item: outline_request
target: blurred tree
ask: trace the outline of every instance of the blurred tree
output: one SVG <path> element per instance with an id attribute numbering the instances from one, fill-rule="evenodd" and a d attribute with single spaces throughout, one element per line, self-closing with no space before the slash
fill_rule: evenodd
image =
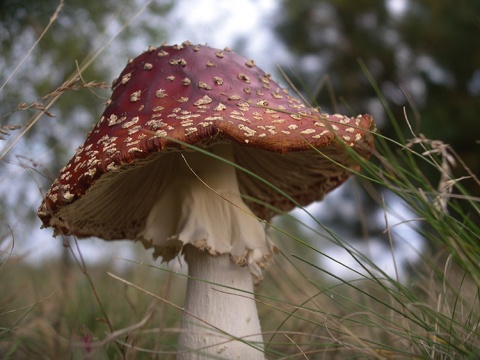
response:
<path id="1" fill-rule="evenodd" d="M 0 14 L 0 50 L 2 55 L 0 59 L 0 86 L 5 82 L 44 30 L 55 11 L 59 7 L 58 17 L 50 29 L 40 41 L 26 61 L 5 86 L 0 105 L 0 115 L 10 114 L 17 106 L 20 101 L 29 102 L 39 99 L 50 93 L 67 80 L 68 76 L 76 71 L 79 64 L 107 43 L 121 27 L 128 23 L 140 8 L 139 4 L 127 2 L 86 0 L 79 3 L 74 1 L 58 2 L 49 0 L 29 1 L 14 1 L 4 0 Z M 92 63 L 82 75 L 86 81 L 110 81 L 116 76 L 114 67 L 122 68 L 132 50 L 126 46 L 121 46 L 115 49 L 110 49 L 98 59 Z M 92 98 L 87 90 L 65 97 L 56 107 L 56 116 L 60 122 L 73 117 L 79 108 L 95 118 L 99 115 L 99 106 L 92 106 Z M 119 43 L 125 44 L 142 34 L 142 44 L 151 40 L 163 41 L 165 33 L 157 22 L 152 24 L 145 20 L 136 24 L 134 29 L 127 27 L 119 35 Z M 150 5 L 149 9 L 152 15 L 160 16 L 171 9 L 171 3 L 163 0 L 162 5 Z M 108 91 L 99 93 L 108 97 Z M 75 126 L 68 131 L 76 131 Z"/>
<path id="2" fill-rule="evenodd" d="M 299 87 L 310 89 L 314 101 L 329 110 L 339 110 L 354 113 L 370 112 L 374 114 L 383 133 L 395 137 L 391 123 L 382 117 L 383 112 L 379 110 L 379 100 L 358 63 L 359 58 L 365 63 L 392 107 L 398 119 L 403 119 L 403 106 L 407 106 L 414 129 L 433 139 L 441 139 L 455 148 L 476 174 L 480 174 L 479 148 L 480 130 L 478 119 L 480 112 L 480 2 L 473 0 L 449 1 L 418 0 L 414 1 L 377 1 L 283 0 L 283 16 L 275 29 L 280 37 L 296 55 L 295 75 L 290 72 L 290 76 Z M 341 100 L 346 109 L 332 102 L 327 91 L 315 92 L 315 88 L 327 74 L 337 96 L 334 101 Z M 412 116 L 412 105 L 419 111 Z"/>

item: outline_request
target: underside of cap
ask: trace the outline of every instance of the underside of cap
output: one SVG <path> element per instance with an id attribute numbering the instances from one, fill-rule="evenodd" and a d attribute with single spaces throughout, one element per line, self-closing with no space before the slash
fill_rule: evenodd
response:
<path id="1" fill-rule="evenodd" d="M 261 279 L 261 271 L 270 261 L 275 248 L 266 235 L 263 226 L 242 199 L 239 192 L 238 180 L 233 162 L 233 145 L 221 144 L 212 147 L 207 154 L 193 151 L 166 154 L 147 164 L 117 174 L 99 182 L 80 200 L 67 207 L 62 208 L 54 219 L 56 228 L 64 234 L 75 234 L 80 237 L 95 236 L 108 240 L 125 239 L 140 240 L 147 249 L 152 248 L 154 258 L 160 257 L 165 261 L 169 261 L 180 254 L 185 245 L 190 244 L 213 255 L 229 254 L 233 262 L 249 268 L 251 272 L 257 279 Z"/>

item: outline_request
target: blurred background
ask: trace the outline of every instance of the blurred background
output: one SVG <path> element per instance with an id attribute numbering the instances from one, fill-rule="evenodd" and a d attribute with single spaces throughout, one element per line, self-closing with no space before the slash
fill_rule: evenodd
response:
<path id="1" fill-rule="evenodd" d="M 110 95 L 109 85 L 125 66 L 127 59 L 135 57 L 152 45 L 180 43 L 186 40 L 219 48 L 229 47 L 246 58 L 251 58 L 284 87 L 292 85 L 314 106 L 319 106 L 323 111 L 352 115 L 371 112 L 382 135 L 395 138 L 401 133 L 408 139 L 421 134 L 451 145 L 473 174 L 480 174 L 480 2 L 475 0 L 442 1 L 434 0 L 364 0 L 358 1 L 298 0 L 211 0 L 95 1 L 1 0 L 0 7 L 0 245 L 3 260 L 10 254 L 30 266 L 39 266 L 70 255 L 64 248 L 62 239 L 52 239 L 52 229 L 41 229 L 36 210 L 60 168 L 66 164 L 103 111 L 104 104 Z M 321 202 L 307 209 L 320 222 L 363 251 L 384 270 L 408 279 L 407 274 L 430 245 L 420 234 L 421 224 L 411 210 L 391 193 L 377 188 L 383 199 L 367 196 L 361 179 L 352 179 Z M 278 217 L 273 223 L 299 236 L 348 266 L 341 266 L 321 255 L 314 260 L 339 276 L 356 276 L 352 270 L 361 268 L 346 252 L 317 236 L 324 230 L 298 209 L 289 214 L 314 229 L 314 233 L 289 216 Z M 78 242 L 84 258 L 90 264 L 106 262 L 120 268 L 126 263 L 114 259 L 123 258 L 150 262 L 150 254 L 131 242 L 108 243 L 92 239 Z M 84 83 L 94 84 L 65 91 L 58 88 L 88 62 L 82 77 Z M 302 252 L 279 235 L 277 240 L 285 252 Z M 463 179 L 462 184 L 474 197 L 480 195 L 472 179 Z M 439 174 L 425 168 L 425 180 L 437 184 Z M 397 265 L 392 262 L 392 247 L 396 253 Z M 455 175 L 456 168 L 453 159 L 449 165 Z M 398 124 L 392 123 L 389 116 L 397 118 Z M 479 221 L 478 214 L 472 214 L 474 221 Z"/>
<path id="2" fill-rule="evenodd" d="M 15 241 L 14 253 L 23 255 L 33 262 L 62 254 L 61 240 L 51 238 L 51 229 L 39 230 L 40 223 L 35 214 L 43 195 L 99 117 L 110 89 L 86 88 L 66 92 L 41 115 L 36 124 L 23 134 L 30 121 L 52 100 L 54 91 L 87 60 L 93 61 L 82 75 L 84 82 L 111 82 L 122 70 L 128 58 L 135 57 L 149 46 L 164 43 L 180 43 L 185 40 L 220 48 L 228 46 L 244 56 L 252 59 L 284 86 L 289 85 L 278 69 L 283 70 L 295 87 L 315 106 L 320 106 L 323 111 L 354 115 L 367 112 L 373 114 L 379 128 L 384 135 L 394 137 L 397 131 L 388 119 L 381 101 L 388 104 L 402 127 L 407 128 L 406 115 L 414 132 L 450 144 L 474 173 L 479 173 L 480 103 L 480 2 L 472 0 L 459 2 L 424 0 L 347 1 L 297 0 L 293 1 L 253 0 L 232 1 L 194 0 L 135 2 L 103 1 L 63 2 L 55 20 L 36 44 L 60 4 L 55 1 L 3 1 L 0 6 L 0 124 L 4 127 L 1 136 L 0 222 L 2 229 L 3 247 L 10 246 L 13 234 Z M 357 191 L 353 196 L 354 185 L 350 181 L 345 189 L 339 189 L 323 204 L 316 204 L 311 210 L 320 220 L 364 247 L 365 230 L 375 242 L 368 245 L 378 258 L 385 258 L 384 250 L 389 251 L 382 232 L 386 228 L 382 208 Z M 106 249 L 107 254 L 117 251 L 130 253 L 131 244 L 123 244 L 112 250 L 112 245 L 88 241 L 80 244 L 87 252 L 92 244 L 95 250 L 84 257 L 92 262 L 105 258 L 99 247 Z M 422 241 L 407 231 L 415 222 L 409 222 L 408 226 L 395 228 L 397 247 L 422 249 Z M 389 212 L 395 224 L 413 216 L 392 198 L 394 205 Z M 365 72 L 370 73 L 385 98 L 378 97 Z M 356 201 L 362 201 L 363 214 L 359 217 Z M 367 217 L 368 230 L 360 223 L 361 217 Z M 22 126 L 17 130 L 7 130 L 13 126 Z M 415 259 L 415 254 L 408 254 L 406 258 Z M 469 179 L 463 185 L 469 187 Z"/>

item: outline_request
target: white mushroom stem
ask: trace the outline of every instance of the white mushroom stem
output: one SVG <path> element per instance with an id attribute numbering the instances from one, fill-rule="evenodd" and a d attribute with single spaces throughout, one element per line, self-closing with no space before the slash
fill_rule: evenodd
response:
<path id="1" fill-rule="evenodd" d="M 162 172 L 171 174 L 169 179 L 161 183 L 156 202 L 148 215 L 145 228 L 141 236 L 153 246 L 163 258 L 168 260 L 183 247 L 189 268 L 189 275 L 182 331 L 179 342 L 180 359 L 199 359 L 204 353 L 214 358 L 237 359 L 263 359 L 261 330 L 253 294 L 252 276 L 261 279 L 261 269 L 268 261 L 271 256 L 272 247 L 261 225 L 240 197 L 235 168 L 229 163 L 198 152 L 186 152 L 183 157 L 177 152 L 162 159 Z M 216 145 L 211 152 L 233 163 L 233 151 L 231 145 Z M 239 289 L 237 291 L 223 286 Z"/>
<path id="2" fill-rule="evenodd" d="M 222 255 L 215 257 L 190 245 L 185 248 L 189 277 L 186 296 L 185 309 L 179 341 L 179 354 L 177 359 L 196 359 L 206 357 L 232 359 L 264 359 L 263 352 L 263 342 L 259 320 L 253 294 L 252 276 L 246 267 L 240 267 L 232 262 L 229 255 Z M 187 352 L 182 353 L 182 349 L 194 349 L 192 353 Z"/>

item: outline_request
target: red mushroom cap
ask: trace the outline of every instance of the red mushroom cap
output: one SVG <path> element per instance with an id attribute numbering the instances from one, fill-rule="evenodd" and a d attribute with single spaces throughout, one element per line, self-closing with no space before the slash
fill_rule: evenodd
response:
<path id="1" fill-rule="evenodd" d="M 85 141 L 55 181 L 42 202 L 38 214 L 44 226 L 53 226 L 57 233 L 102 237 L 106 239 L 135 238 L 144 221 L 141 217 L 133 218 L 137 204 L 128 202 L 136 195 L 115 193 L 116 189 L 109 189 L 109 197 L 126 197 L 122 209 L 110 210 L 118 216 L 114 224 L 103 221 L 83 227 L 87 221 L 76 208 L 82 208 L 82 198 L 88 193 L 100 189 L 112 179 L 153 161 L 161 160 L 161 156 L 183 147 L 176 141 L 203 147 L 228 142 L 233 144 L 236 163 L 265 179 L 303 205 L 319 200 L 328 192 L 346 180 L 351 173 L 348 169 L 359 169 L 353 153 L 368 158 L 373 148 L 374 123 L 370 115 L 351 117 L 323 114 L 291 96 L 251 61 L 244 58 L 228 49 L 220 50 L 187 42 L 181 45 L 152 47 L 129 63 L 113 84 L 113 93 L 102 116 Z M 275 214 L 271 207 L 288 212 L 295 204 L 270 186 L 246 173 L 236 170 L 241 193 L 260 201 L 248 203 L 254 213 L 261 218 L 268 219 Z"/>

